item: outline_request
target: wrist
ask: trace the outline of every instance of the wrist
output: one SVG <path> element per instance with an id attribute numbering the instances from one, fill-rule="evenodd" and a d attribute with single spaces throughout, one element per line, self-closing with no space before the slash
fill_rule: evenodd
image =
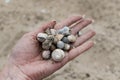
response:
<path id="1" fill-rule="evenodd" d="M 0 75 L 0 80 L 32 80 L 29 78 L 23 73 L 21 71 L 17 66 L 13 65 L 7 65 L 2 71 Z"/>

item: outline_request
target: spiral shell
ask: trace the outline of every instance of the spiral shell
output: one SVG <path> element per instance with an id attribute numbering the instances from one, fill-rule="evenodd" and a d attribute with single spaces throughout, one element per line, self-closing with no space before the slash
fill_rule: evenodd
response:
<path id="1" fill-rule="evenodd" d="M 61 29 L 57 31 L 59 32 L 57 33 L 61 34 L 66 35 L 64 36 L 69 35 L 70 35 L 70 28 L 66 26 Z"/>
<path id="2" fill-rule="evenodd" d="M 75 42 L 76 40 L 76 36 L 72 35 L 70 35 L 69 34 L 68 39 L 70 42 Z"/>
<path id="3" fill-rule="evenodd" d="M 81 36 L 82 34 L 82 32 L 80 30 L 78 33 L 78 36 Z"/>
<path id="4" fill-rule="evenodd" d="M 45 41 L 48 35 L 44 33 L 38 33 L 37 38 L 38 41 L 43 42 Z"/>
<path id="5" fill-rule="evenodd" d="M 48 40 L 45 40 L 42 44 L 42 48 L 46 50 L 50 49 L 50 47 L 52 44 L 52 42 Z"/>
<path id="6" fill-rule="evenodd" d="M 59 49 L 63 49 L 65 44 L 64 43 L 63 41 L 59 41 L 57 42 L 57 46 Z"/>
<path id="7" fill-rule="evenodd" d="M 70 50 L 71 46 L 69 44 L 65 44 L 64 49 L 65 50 L 67 51 Z"/>
<path id="8" fill-rule="evenodd" d="M 52 35 L 56 35 L 57 33 L 58 32 L 54 29 L 50 29 L 50 31 Z"/>
<path id="9" fill-rule="evenodd" d="M 64 36 L 65 35 L 59 34 L 58 34 L 54 37 L 56 37 L 59 42 Z"/>
<path id="10" fill-rule="evenodd" d="M 43 50 L 42 57 L 45 59 L 49 59 L 50 57 L 50 51 L 48 50 L 44 51 Z"/>
<path id="11" fill-rule="evenodd" d="M 67 37 L 63 37 L 62 40 L 64 43 L 70 43 Z"/>
<path id="12" fill-rule="evenodd" d="M 60 49 L 55 49 L 52 53 L 52 59 L 55 61 L 62 61 L 64 59 L 65 55 L 64 51 Z"/>

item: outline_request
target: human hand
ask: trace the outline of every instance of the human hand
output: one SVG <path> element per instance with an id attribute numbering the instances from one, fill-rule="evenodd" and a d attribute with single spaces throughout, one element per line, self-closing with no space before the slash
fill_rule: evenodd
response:
<path id="1" fill-rule="evenodd" d="M 9 65 L 7 66 L 11 65 L 16 68 L 15 70 L 19 72 L 17 73 L 11 73 L 20 75 L 18 74 L 20 73 L 21 77 L 23 74 L 25 77 L 25 79 L 24 80 L 40 80 L 48 76 L 53 73 L 59 69 L 67 63 L 73 59 L 89 49 L 93 46 L 93 42 L 91 41 L 87 41 L 95 35 L 95 32 L 92 30 L 89 31 L 81 36 L 77 38 L 76 42 L 73 45 L 76 47 L 72 49 L 66 54 L 67 54 L 65 58 L 60 62 L 55 62 L 51 60 L 46 60 L 42 59 L 41 55 L 42 51 L 41 44 L 37 41 L 36 37 L 38 33 L 43 32 L 48 28 L 52 28 L 59 29 L 65 26 L 70 26 L 72 25 L 72 30 L 71 28 L 72 34 L 77 34 L 78 31 L 84 28 L 88 25 L 92 23 L 92 20 L 90 19 L 83 19 L 83 17 L 79 16 L 74 16 L 65 20 L 60 23 L 56 24 L 56 22 L 54 21 L 52 21 L 44 25 L 38 29 L 25 34 L 18 42 L 15 46 L 12 51 L 12 53 L 9 57 Z M 20 80 L 24 78 L 23 76 L 22 78 L 18 80 Z M 77 24 L 73 25 L 72 24 L 76 23 Z M 11 69 L 11 67 L 7 68 L 10 69 Z M 14 72 L 16 71 L 12 71 Z M 16 78 L 15 80 L 17 80 Z"/>

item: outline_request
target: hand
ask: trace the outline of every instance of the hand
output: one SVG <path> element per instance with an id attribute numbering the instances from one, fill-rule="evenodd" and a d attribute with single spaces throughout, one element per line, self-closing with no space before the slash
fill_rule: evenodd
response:
<path id="1" fill-rule="evenodd" d="M 66 57 L 65 57 L 63 61 L 59 62 L 55 62 L 51 60 L 43 60 L 41 56 L 42 51 L 41 46 L 37 40 L 36 41 L 36 37 L 39 32 L 43 32 L 48 28 L 52 28 L 54 26 L 55 29 L 59 29 L 65 26 L 70 26 L 72 27 L 71 32 L 72 30 L 72 34 L 76 34 L 78 31 L 82 29 L 88 25 L 92 23 L 92 20 L 88 19 L 83 19 L 83 17 L 79 16 L 74 16 L 65 20 L 60 23 L 56 24 L 56 22 L 54 21 L 52 21 L 44 25 L 38 29 L 31 32 L 25 34 L 18 42 L 15 46 L 12 51 L 12 53 L 9 57 L 9 64 L 17 68 L 15 69 L 17 70 L 22 74 L 25 76 L 26 76 L 26 80 L 39 80 L 44 78 L 48 76 L 56 71 L 66 64 L 68 62 L 89 49 L 93 46 L 93 42 L 91 41 L 87 41 L 95 35 L 95 32 L 92 30 L 91 30 L 79 37 L 78 37 L 77 41 L 72 45 L 76 46 L 68 52 Z M 71 26 L 71 25 L 75 23 L 76 23 L 75 25 Z M 14 73 L 17 74 L 19 73 Z"/>

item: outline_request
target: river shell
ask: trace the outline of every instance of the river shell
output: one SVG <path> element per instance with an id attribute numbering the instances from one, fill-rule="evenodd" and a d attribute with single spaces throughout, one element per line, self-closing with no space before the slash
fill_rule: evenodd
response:
<path id="1" fill-rule="evenodd" d="M 63 37 L 62 40 L 64 43 L 70 43 L 67 37 Z"/>
<path id="2" fill-rule="evenodd" d="M 72 35 L 70 35 L 69 34 L 68 39 L 70 42 L 75 42 L 76 40 L 76 36 Z"/>
<path id="3" fill-rule="evenodd" d="M 62 41 L 58 41 L 57 44 L 57 48 L 62 49 L 64 48 L 65 43 Z"/>
<path id="4" fill-rule="evenodd" d="M 48 40 L 45 40 L 42 44 L 42 48 L 46 50 L 50 49 L 50 47 L 52 44 L 52 42 Z"/>
<path id="5" fill-rule="evenodd" d="M 55 61 L 62 61 L 64 59 L 65 55 L 64 51 L 60 49 L 55 49 L 52 53 L 52 59 Z"/>
<path id="6" fill-rule="evenodd" d="M 49 50 L 45 50 L 44 52 L 43 50 L 42 57 L 44 59 L 50 59 L 51 55 L 50 51 Z"/>
<path id="7" fill-rule="evenodd" d="M 64 49 L 65 50 L 67 51 L 70 50 L 71 46 L 69 44 L 65 44 Z"/>
<path id="8" fill-rule="evenodd" d="M 37 36 L 37 40 L 41 42 L 44 42 L 46 39 L 48 35 L 45 33 L 38 33 Z"/>

